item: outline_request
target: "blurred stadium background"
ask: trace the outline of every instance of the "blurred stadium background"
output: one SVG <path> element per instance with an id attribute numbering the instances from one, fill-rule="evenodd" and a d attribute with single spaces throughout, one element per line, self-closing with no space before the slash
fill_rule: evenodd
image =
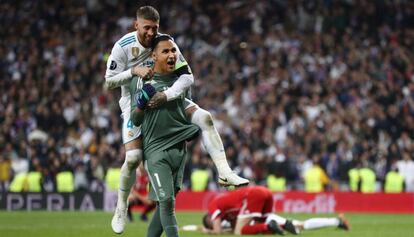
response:
<path id="1" fill-rule="evenodd" d="M 399 230 L 395 236 L 414 236 L 414 77 L 414 2 L 407 0 L 320 0 L 218 1 L 214 0 L 150 1 L 91 0 L 87 1 L 6 1 L 0 3 L 0 102 L 0 236 L 75 236 L 89 235 L 94 228 L 102 237 L 112 235 L 109 222 L 116 195 L 117 176 L 124 157 L 121 141 L 121 122 L 117 90 L 109 91 L 103 88 L 106 61 L 114 42 L 131 29 L 137 7 L 149 4 L 157 8 L 161 15 L 160 32 L 172 34 L 194 72 L 193 100 L 214 115 L 216 125 L 222 137 L 231 167 L 254 184 L 267 186 L 275 192 L 276 207 L 279 212 L 295 213 L 375 212 L 371 215 L 350 214 L 351 224 L 355 224 L 354 233 L 339 233 L 349 236 L 390 236 L 389 228 Z M 211 195 L 224 190 L 216 185 L 217 176 L 211 160 L 198 141 L 189 145 L 191 153 L 186 169 L 183 192 L 177 199 L 178 211 L 203 211 Z M 45 231 L 63 223 L 56 223 L 51 226 L 44 224 L 55 218 L 82 220 L 85 225 L 75 233 L 73 225 L 67 224 L 49 235 Z M 145 222 L 128 225 L 127 236 L 145 229 Z M 179 216 L 188 224 L 202 214 L 181 212 Z M 16 210 L 47 210 L 51 212 L 20 213 Z M 97 211 L 96 213 L 56 212 L 61 210 Z M 310 214 L 290 214 L 300 218 Z M 378 213 L 401 213 L 397 215 L 382 215 Z M 338 234 L 327 231 L 319 234 Z M 38 227 L 41 231 L 29 232 Z"/>

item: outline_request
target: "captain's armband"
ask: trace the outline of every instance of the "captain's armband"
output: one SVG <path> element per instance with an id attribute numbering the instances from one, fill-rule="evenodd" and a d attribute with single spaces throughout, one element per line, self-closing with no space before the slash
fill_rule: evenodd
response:
<path id="1" fill-rule="evenodd" d="M 177 76 L 178 77 L 182 76 L 180 75 L 188 74 L 192 74 L 192 72 L 189 66 L 187 65 L 183 65 L 185 66 L 182 66 L 174 71 L 174 72 Z"/>

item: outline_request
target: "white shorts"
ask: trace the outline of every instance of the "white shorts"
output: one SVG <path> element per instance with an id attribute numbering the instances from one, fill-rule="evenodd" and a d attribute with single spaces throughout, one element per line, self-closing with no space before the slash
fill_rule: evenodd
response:
<path id="1" fill-rule="evenodd" d="M 136 139 L 141 135 L 141 131 L 140 126 L 138 127 L 134 126 L 130 118 L 131 104 L 131 98 L 130 96 L 121 97 L 119 101 L 119 105 L 121 109 L 122 112 L 121 117 L 123 121 L 122 124 L 122 140 L 123 144 L 125 144 Z"/>
<path id="2" fill-rule="evenodd" d="M 141 133 L 141 129 L 140 126 L 138 127 L 133 124 L 130 118 L 131 104 L 131 98 L 130 96 L 121 97 L 119 101 L 119 105 L 121 109 L 122 112 L 121 117 L 123 119 L 122 126 L 122 140 L 123 144 L 125 144 L 136 139 L 140 137 Z M 184 102 L 184 108 L 186 109 L 193 106 L 199 106 L 192 101 L 186 98 Z"/>

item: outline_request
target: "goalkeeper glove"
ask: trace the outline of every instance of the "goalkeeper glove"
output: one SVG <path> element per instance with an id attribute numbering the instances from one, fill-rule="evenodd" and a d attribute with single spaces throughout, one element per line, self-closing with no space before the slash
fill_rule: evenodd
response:
<path id="1" fill-rule="evenodd" d="M 151 85 L 152 84 L 147 83 L 145 84 L 144 84 L 140 92 L 137 97 L 137 107 L 142 110 L 144 110 L 148 102 L 153 96 L 156 92 L 155 88 Z"/>

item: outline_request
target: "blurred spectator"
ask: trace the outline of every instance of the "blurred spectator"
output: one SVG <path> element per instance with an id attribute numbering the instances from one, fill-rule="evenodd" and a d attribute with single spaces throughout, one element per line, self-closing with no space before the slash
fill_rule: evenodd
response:
<path id="1" fill-rule="evenodd" d="M 76 164 L 74 172 L 74 190 L 79 191 L 84 191 L 88 190 L 89 186 L 89 183 L 87 178 L 86 169 L 85 165 L 81 162 L 78 162 L 80 163 Z"/>
<path id="2" fill-rule="evenodd" d="M 374 171 L 368 167 L 367 163 L 366 163 L 359 169 L 360 183 L 360 191 L 363 193 L 371 193 L 376 191 L 377 190 L 376 179 L 376 175 Z"/>
<path id="3" fill-rule="evenodd" d="M 399 193 L 404 192 L 404 185 L 405 187 L 404 177 L 398 172 L 398 168 L 395 159 L 391 165 L 390 171 L 386 174 L 383 187 L 384 187 L 384 192 L 389 193 Z"/>
<path id="4" fill-rule="evenodd" d="M 100 191 L 102 192 L 104 188 L 103 181 L 104 183 L 104 175 L 105 175 L 103 166 L 99 161 L 96 156 L 92 156 L 89 163 L 88 171 L 88 175 L 90 182 L 91 180 L 90 189 L 92 191 Z"/>
<path id="5" fill-rule="evenodd" d="M 0 154 L 0 191 L 7 191 L 11 178 L 11 163 L 9 159 L 4 158 L 4 156 Z"/>
<path id="6" fill-rule="evenodd" d="M 410 153 L 406 152 L 403 152 L 403 156 L 402 154 L 403 159 L 397 162 L 396 166 L 398 169 L 399 173 L 403 176 L 405 184 L 406 190 L 408 192 L 414 192 L 414 162 L 410 156 Z"/>
<path id="7" fill-rule="evenodd" d="M 325 191 L 330 182 L 329 178 L 323 169 L 321 168 L 320 163 L 319 157 L 315 155 L 312 159 L 312 166 L 305 172 L 304 177 L 305 189 L 303 189 L 307 192 L 321 192 Z"/>

